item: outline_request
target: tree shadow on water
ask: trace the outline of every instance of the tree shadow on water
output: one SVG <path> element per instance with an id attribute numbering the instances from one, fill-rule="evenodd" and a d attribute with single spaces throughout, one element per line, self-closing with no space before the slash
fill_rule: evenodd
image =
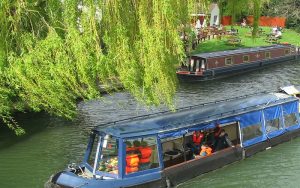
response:
<path id="1" fill-rule="evenodd" d="M 52 117 L 48 114 L 43 112 L 38 112 L 40 113 L 19 113 L 15 114 L 15 119 L 19 126 L 20 126 L 24 129 L 26 133 L 24 135 L 18 136 L 1 121 L 0 122 L 0 150 L 13 146 L 13 145 L 24 141 L 28 139 L 34 135 L 39 133 L 43 131 L 48 128 L 55 127 L 56 122 L 57 123 L 62 124 L 71 124 L 67 121 L 60 118 Z"/>

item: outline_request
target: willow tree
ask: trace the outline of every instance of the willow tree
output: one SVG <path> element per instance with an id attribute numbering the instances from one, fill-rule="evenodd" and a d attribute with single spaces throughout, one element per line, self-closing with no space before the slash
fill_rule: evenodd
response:
<path id="1" fill-rule="evenodd" d="M 120 83 L 140 102 L 150 105 L 165 105 L 172 108 L 177 82 L 174 65 L 181 61 L 184 57 L 183 46 L 177 31 L 179 25 L 189 23 L 189 14 L 194 11 L 195 3 L 201 3 L 201 1 L 189 0 L 168 1 L 164 0 L 97 0 L 47 0 L 1 0 L 0 5 L 0 70 L 1 74 L 0 89 L 0 116 L 8 126 L 19 134 L 24 131 L 16 125 L 11 116 L 12 112 L 19 110 L 47 111 L 52 114 L 72 119 L 76 114 L 76 102 L 79 98 L 87 100 L 101 97 L 99 93 L 99 85 L 104 86 L 109 91 Z"/>
<path id="2" fill-rule="evenodd" d="M 231 15 L 231 23 L 233 26 L 236 22 L 236 19 L 238 15 L 240 15 L 244 5 L 246 4 L 245 0 L 227 0 L 227 6 L 226 6 L 229 11 Z"/>
<path id="3" fill-rule="evenodd" d="M 217 4 L 219 8 L 219 23 L 222 23 L 222 19 L 224 15 L 224 8 L 226 8 L 226 0 L 216 0 L 213 2 L 217 3 Z"/>
<path id="4" fill-rule="evenodd" d="M 261 13 L 262 4 L 262 0 L 252 0 L 253 6 L 253 17 L 254 19 L 253 24 L 252 37 L 255 38 L 256 38 L 258 32 L 259 24 L 259 20 Z"/>
<path id="5" fill-rule="evenodd" d="M 252 37 L 255 38 L 256 38 L 259 26 L 259 19 L 261 15 L 261 11 L 263 7 L 263 5 L 269 2 L 269 0 L 228 0 L 226 5 L 226 9 L 230 12 L 232 20 L 231 19 L 232 23 L 233 26 L 236 22 L 236 17 L 241 14 L 242 10 L 246 7 L 249 11 L 253 13 L 253 18 L 254 18 L 253 22 L 253 26 Z M 224 1 L 222 0 L 218 0 L 219 4 L 224 3 Z"/>

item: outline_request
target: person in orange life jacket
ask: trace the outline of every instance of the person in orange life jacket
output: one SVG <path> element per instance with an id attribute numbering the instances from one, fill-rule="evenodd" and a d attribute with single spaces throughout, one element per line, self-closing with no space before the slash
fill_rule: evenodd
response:
<path id="1" fill-rule="evenodd" d="M 137 149 L 138 150 L 141 145 L 141 142 L 137 140 L 134 140 L 133 143 L 133 147 Z"/>
<path id="2" fill-rule="evenodd" d="M 134 140 L 133 143 L 133 147 L 135 151 L 136 155 L 137 153 L 140 159 L 141 158 L 141 154 L 140 150 L 141 146 L 141 142 L 137 140 Z"/>
<path id="3" fill-rule="evenodd" d="M 198 154 L 200 150 L 201 145 L 204 138 L 204 134 L 202 129 L 201 131 L 194 131 L 192 138 L 193 144 L 191 145 L 189 145 L 194 153 L 194 154 Z"/>
<path id="4" fill-rule="evenodd" d="M 135 149 L 132 147 L 132 143 L 128 141 L 125 142 L 126 146 L 126 153 L 130 152 L 128 151 L 132 151 Z"/>
<path id="5" fill-rule="evenodd" d="M 133 143 L 133 144 L 129 141 L 124 142 L 126 143 L 126 152 L 132 151 L 137 154 L 140 155 L 139 149 L 140 147 L 140 142 L 138 140 L 134 140 Z"/>
<path id="6" fill-rule="evenodd" d="M 203 157 L 204 156 L 208 156 L 212 154 L 212 148 L 207 145 L 208 144 L 204 144 L 201 146 L 201 150 L 199 155 Z"/>
<path id="7" fill-rule="evenodd" d="M 140 161 L 139 156 L 136 150 L 136 148 L 132 147 L 132 146 L 131 142 L 127 141 L 126 144 L 127 145 L 126 150 L 126 174 L 133 173 L 133 172 L 137 172 L 139 169 L 139 163 Z"/>
<path id="8" fill-rule="evenodd" d="M 193 143 L 197 146 L 199 146 L 201 143 L 204 137 L 203 131 L 202 130 L 200 131 L 195 131 L 193 134 Z"/>
<path id="9" fill-rule="evenodd" d="M 141 142 L 141 147 L 139 149 L 141 154 L 140 161 L 140 170 L 145 170 L 150 168 L 150 160 L 152 153 L 152 148 L 148 146 L 148 143 L 144 141 Z"/>

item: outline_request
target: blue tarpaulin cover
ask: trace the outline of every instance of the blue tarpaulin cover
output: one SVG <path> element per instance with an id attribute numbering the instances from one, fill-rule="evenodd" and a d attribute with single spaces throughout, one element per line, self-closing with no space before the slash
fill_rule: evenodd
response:
<path id="1" fill-rule="evenodd" d="M 294 101 L 294 102 L 287 103 L 282 105 L 283 109 L 283 116 L 294 113 L 296 114 L 298 124 L 293 125 L 293 126 L 288 127 L 284 128 L 289 131 L 294 130 L 300 128 L 299 123 L 299 119 L 298 106 L 299 102 L 298 101 Z"/>
<path id="2" fill-rule="evenodd" d="M 253 111 L 255 112 L 251 112 L 241 115 L 240 116 L 240 124 L 241 128 L 243 128 L 253 125 L 257 124 L 262 122 L 262 116 L 261 111 Z"/>
<path id="3" fill-rule="evenodd" d="M 265 132 L 264 121 L 263 123 L 262 115 L 262 111 L 260 110 L 258 111 L 251 112 L 241 115 L 240 118 L 240 125 L 241 129 L 255 125 L 258 125 L 258 123 L 261 127 L 260 131 Z M 249 140 L 243 140 L 243 146 L 246 147 L 253 144 L 260 142 L 261 142 L 267 139 L 266 135 L 264 134 L 262 134 L 262 135 Z"/>
<path id="4" fill-rule="evenodd" d="M 262 136 L 245 141 L 244 146 L 248 146 L 267 139 L 267 137 L 264 118 L 269 119 L 273 119 L 277 117 L 280 117 L 281 109 L 283 109 L 284 113 L 292 113 L 297 112 L 298 99 L 297 98 L 280 93 L 271 93 L 269 94 L 263 93 L 251 96 L 237 98 L 220 102 L 209 103 L 188 109 L 180 110 L 174 113 L 166 113 L 159 115 L 120 122 L 114 123 L 114 126 L 109 126 L 104 128 L 100 127 L 95 130 L 102 131 L 113 136 L 126 138 L 129 137 L 134 137 L 146 135 L 157 135 L 161 138 L 179 136 L 189 132 L 202 129 L 203 130 L 214 128 L 218 123 L 222 124 L 230 122 L 235 122 L 239 121 L 242 128 L 261 123 L 261 131 L 265 133 Z M 280 132 L 275 132 L 267 136 L 277 136 Z M 292 127 L 298 127 L 298 125 Z"/>
<path id="5" fill-rule="evenodd" d="M 268 137 L 271 138 L 278 136 L 284 133 L 285 131 L 284 126 L 283 128 L 282 111 L 282 107 L 280 106 L 277 106 L 273 107 L 264 109 L 264 117 L 266 122 L 272 120 L 278 119 L 279 117 L 279 130 L 275 130 L 268 133 L 267 134 Z"/>

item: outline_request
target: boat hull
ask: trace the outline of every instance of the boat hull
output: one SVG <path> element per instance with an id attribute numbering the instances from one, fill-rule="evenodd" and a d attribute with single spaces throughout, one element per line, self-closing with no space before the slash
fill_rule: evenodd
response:
<path id="1" fill-rule="evenodd" d="M 69 172 L 61 172 L 57 174 L 49 181 L 45 187 L 50 188 L 71 188 L 75 186 L 57 185 L 57 182 L 61 181 L 62 177 L 61 176 L 69 181 L 76 182 L 83 188 L 95 188 L 97 187 L 102 188 L 109 187 L 144 188 L 159 188 L 172 187 L 191 179 L 195 177 L 213 170 L 215 170 L 224 166 L 243 159 L 252 156 L 257 153 L 266 149 L 288 141 L 299 136 L 300 136 L 300 128 L 292 131 L 287 132 L 279 136 L 269 139 L 268 140 L 245 148 L 240 147 L 242 146 L 231 147 L 216 153 L 210 156 L 199 159 L 193 159 L 189 161 L 164 169 L 161 173 L 161 178 L 153 181 L 146 182 L 142 184 L 128 185 L 128 182 L 123 184 L 121 180 L 117 183 L 110 184 L 102 180 L 98 180 L 92 179 L 88 180 L 77 177 Z"/>
<path id="2" fill-rule="evenodd" d="M 171 186 L 173 186 L 178 185 L 178 184 L 200 175 L 207 172 L 217 169 L 226 165 L 242 159 L 243 148 L 239 147 L 231 147 L 233 148 L 228 148 L 224 150 L 214 154 L 208 157 L 206 157 L 199 159 L 194 159 L 178 165 L 174 166 L 171 167 L 164 170 L 164 175 L 170 182 Z"/>
<path id="3" fill-rule="evenodd" d="M 198 81 L 204 81 L 217 79 L 243 73 L 256 70 L 273 65 L 280 63 L 297 61 L 299 58 L 295 55 L 290 55 L 292 56 L 287 56 L 276 58 L 260 61 L 246 63 L 229 66 L 224 67 L 205 70 L 202 75 L 197 75 L 192 72 L 189 74 L 183 74 L 177 73 L 178 79 L 181 81 L 189 82 Z"/>

